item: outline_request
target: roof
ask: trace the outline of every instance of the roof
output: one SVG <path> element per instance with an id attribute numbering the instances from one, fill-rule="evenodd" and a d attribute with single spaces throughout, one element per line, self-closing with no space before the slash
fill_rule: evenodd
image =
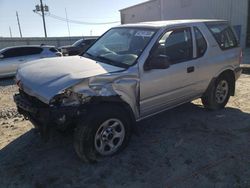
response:
<path id="1" fill-rule="evenodd" d="M 51 45 L 41 44 L 43 45 L 26 45 L 12 46 L 4 48 L 5 49 L 19 48 L 24 47 L 34 47 L 47 48 L 56 47 Z"/>
<path id="2" fill-rule="evenodd" d="M 138 6 L 142 5 L 147 4 L 154 1 L 159 1 L 157 0 L 149 0 L 135 5 L 134 5 L 118 10 L 121 11 L 132 8 Z"/>
<path id="3" fill-rule="evenodd" d="M 196 23 L 213 22 L 226 22 L 226 20 L 216 19 L 188 19 L 184 20 L 168 20 L 160 21 L 144 22 L 129 24 L 125 24 L 117 27 L 144 27 L 157 28 L 169 26 L 174 25 L 187 24 L 192 23 Z"/>

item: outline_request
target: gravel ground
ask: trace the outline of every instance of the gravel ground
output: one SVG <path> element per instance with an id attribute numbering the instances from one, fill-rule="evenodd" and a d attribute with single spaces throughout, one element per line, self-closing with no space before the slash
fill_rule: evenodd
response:
<path id="1" fill-rule="evenodd" d="M 231 98 L 226 109 L 213 112 L 205 110 L 202 106 L 200 100 L 194 101 L 163 113 L 138 124 L 138 135 L 133 136 L 127 148 L 120 154 L 104 160 L 96 164 L 85 164 L 80 161 L 75 154 L 72 145 L 72 136 L 68 135 L 56 134 L 49 142 L 44 143 L 33 129 L 31 124 L 21 116 L 17 114 L 13 101 L 12 96 L 17 90 L 10 79 L 0 81 L 0 187 L 33 187 L 37 188 L 52 187 L 98 187 L 102 188 L 111 187 L 155 187 L 171 187 L 190 188 L 196 187 L 209 188 L 213 187 L 224 188 L 250 188 L 250 182 L 250 68 L 248 67 L 237 83 L 237 95 Z"/>

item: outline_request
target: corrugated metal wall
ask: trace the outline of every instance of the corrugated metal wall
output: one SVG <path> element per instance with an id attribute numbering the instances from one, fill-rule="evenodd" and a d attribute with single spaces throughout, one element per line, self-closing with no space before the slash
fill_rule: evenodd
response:
<path id="1" fill-rule="evenodd" d="M 142 4 L 130 7 L 131 8 L 121 10 L 121 22 L 122 24 L 129 23 L 134 23 L 146 21 L 156 21 L 161 19 L 160 14 L 160 1 L 156 0 L 153 0 Z"/>
<path id="2" fill-rule="evenodd" d="M 121 14 L 126 15 L 135 15 L 129 19 L 124 19 L 124 23 L 132 23 L 144 21 L 157 20 L 183 19 L 225 19 L 230 21 L 232 25 L 236 28 L 238 33 L 240 33 L 240 37 L 241 45 L 245 47 L 247 28 L 248 4 L 248 0 L 157 0 L 158 3 L 154 0 L 154 6 L 160 6 L 160 13 L 156 14 L 149 14 L 146 8 L 147 3 L 122 10 L 121 9 Z M 153 9 L 152 7 L 151 11 L 157 11 L 157 8 Z M 149 3 L 153 2 L 148 2 Z"/>
<path id="3" fill-rule="evenodd" d="M 208 19 L 224 19 L 229 21 L 236 29 L 240 36 L 241 45 L 244 47 L 245 46 L 247 27 L 248 2 L 249 0 L 162 0 L 163 4 L 163 11 L 164 19 Z"/>

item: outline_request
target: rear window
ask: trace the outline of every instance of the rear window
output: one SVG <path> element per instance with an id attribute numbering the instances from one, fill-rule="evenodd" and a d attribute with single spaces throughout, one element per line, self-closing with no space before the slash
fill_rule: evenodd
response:
<path id="1" fill-rule="evenodd" d="M 208 23 L 206 24 L 209 29 L 213 35 L 221 49 L 224 50 L 230 49 L 233 48 L 238 47 L 238 43 L 233 31 L 230 26 L 226 23 Z"/>

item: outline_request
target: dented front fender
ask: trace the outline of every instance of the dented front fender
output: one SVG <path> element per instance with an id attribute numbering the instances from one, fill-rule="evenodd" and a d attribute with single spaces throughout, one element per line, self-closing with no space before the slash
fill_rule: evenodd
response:
<path id="1" fill-rule="evenodd" d="M 137 74 L 137 71 L 124 71 L 124 72 L 102 75 L 89 78 L 71 88 L 73 91 L 90 97 L 110 97 L 117 96 L 123 101 L 128 104 L 133 112 L 136 119 L 139 118 L 139 79 Z"/>

